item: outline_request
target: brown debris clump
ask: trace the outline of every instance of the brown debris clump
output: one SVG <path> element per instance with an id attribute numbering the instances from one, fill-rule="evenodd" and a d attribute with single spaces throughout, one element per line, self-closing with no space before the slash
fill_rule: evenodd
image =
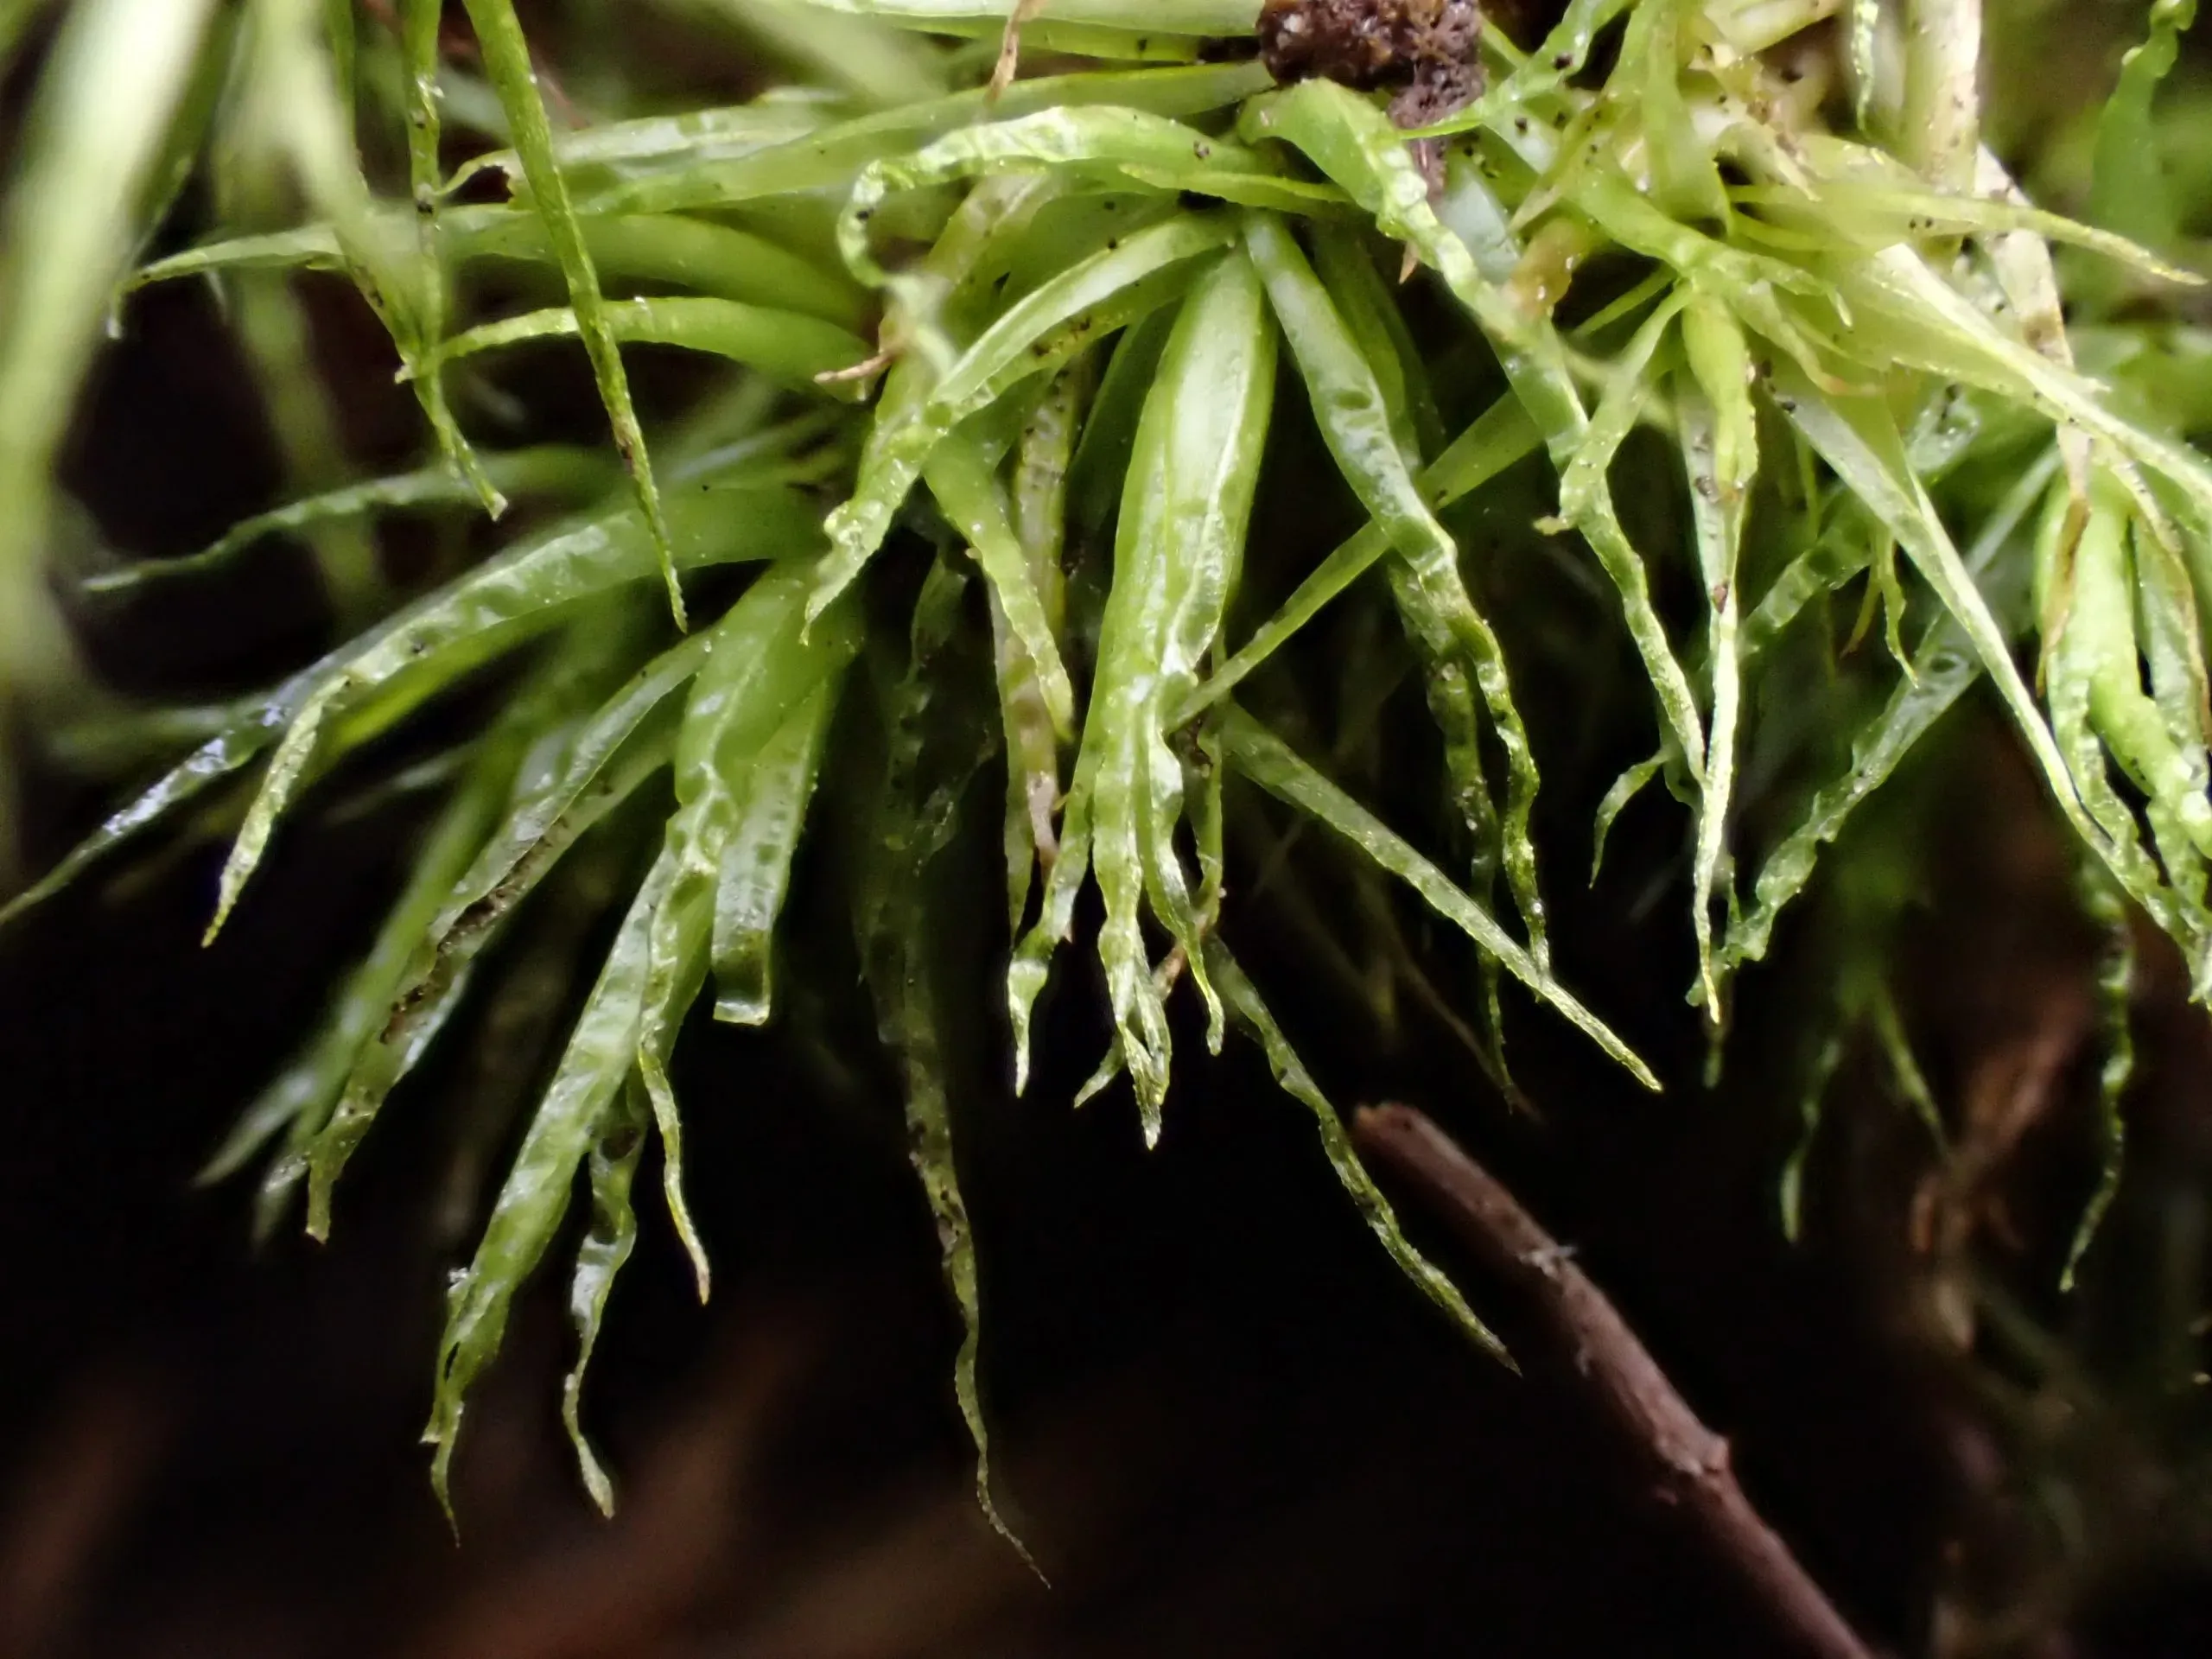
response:
<path id="1" fill-rule="evenodd" d="M 1257 25 L 1261 58 L 1279 83 L 1322 76 L 1357 90 L 1395 89 L 1389 113 L 1400 127 L 1413 128 L 1434 124 L 1463 107 L 1482 92 L 1483 79 L 1478 52 L 1484 16 L 1474 0 L 1265 0 Z"/>

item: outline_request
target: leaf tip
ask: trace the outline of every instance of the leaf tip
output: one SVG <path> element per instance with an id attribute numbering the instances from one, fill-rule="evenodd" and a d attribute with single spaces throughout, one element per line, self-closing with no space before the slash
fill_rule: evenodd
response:
<path id="1" fill-rule="evenodd" d="M 562 1412 L 563 1426 L 576 1457 L 580 1477 L 593 1503 L 603 1518 L 612 1520 L 617 1508 L 613 1484 L 594 1452 L 581 1425 L 581 1395 L 583 1366 L 580 1363 L 576 1370 L 571 1373 L 564 1384 Z"/>
<path id="2" fill-rule="evenodd" d="M 432 1460 L 430 1479 L 434 1494 L 456 1548 L 461 1544 L 461 1533 L 450 1488 L 450 1470 L 453 1448 L 453 1432 L 458 1423 L 442 1426 L 435 1421 L 424 1437 L 435 1446 Z"/>
<path id="3" fill-rule="evenodd" d="M 661 1057 L 648 1046 L 640 1046 L 638 1060 L 663 1145 L 663 1191 L 671 1219 L 692 1268 L 697 1296 L 702 1305 L 709 1301 L 711 1286 L 711 1264 L 695 1224 L 683 1190 L 683 1150 L 679 1109 Z"/>
<path id="4" fill-rule="evenodd" d="M 673 622 L 679 633 L 688 633 L 690 630 L 687 608 L 674 561 L 672 549 L 668 543 L 664 531 L 659 543 L 658 551 Z"/>
<path id="5" fill-rule="evenodd" d="M 979 1507 L 990 1527 L 1013 1550 L 1025 1567 L 1046 1589 L 1051 1589 L 1053 1586 L 1033 1553 L 1001 1513 L 990 1491 L 988 1465 L 979 1459 L 976 1478 L 976 1496 Z"/>

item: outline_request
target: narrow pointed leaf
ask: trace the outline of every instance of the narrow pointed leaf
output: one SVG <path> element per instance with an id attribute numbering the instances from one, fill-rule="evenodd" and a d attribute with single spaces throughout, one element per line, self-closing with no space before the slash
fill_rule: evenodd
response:
<path id="1" fill-rule="evenodd" d="M 1028 1014 L 1045 982 L 1054 948 L 1066 935 L 1085 870 L 1095 870 L 1107 915 L 1098 944 L 1117 1034 L 1135 1090 L 1147 1145 L 1157 1142 L 1171 1059 L 1164 991 L 1145 946 L 1141 920 L 1147 899 L 1176 941 L 1213 1011 L 1189 888 L 1173 842 L 1183 812 L 1183 766 L 1166 742 L 1168 716 L 1193 687 L 1236 581 L 1272 398 L 1275 350 L 1258 276 L 1239 256 L 1214 265 L 1182 305 L 1139 423 L 1122 509 L 1089 714 L 1055 862 L 1039 920 L 1017 947 L 1007 984 L 1017 1040 L 1017 1078 L 1026 1081 Z"/>
<path id="2" fill-rule="evenodd" d="M 2091 867 L 2084 871 L 2083 906 L 2105 935 L 2105 947 L 2097 979 L 2104 1054 L 2099 1074 L 2100 1131 L 2103 1147 L 2099 1174 L 2072 1238 L 2059 1283 L 2063 1293 L 2073 1289 L 2081 1264 L 2095 1238 L 2119 1188 L 2125 1165 L 2126 1122 L 2122 1109 L 2136 1067 L 2131 1005 L 2138 971 L 2133 937 L 2121 891 L 2101 871 Z"/>
<path id="3" fill-rule="evenodd" d="M 577 1339 L 576 1362 L 563 1381 L 562 1415 L 587 1489 L 602 1515 L 611 1516 L 614 1510 L 613 1486 L 585 1433 L 582 1423 L 582 1391 L 614 1280 L 633 1251 L 638 1228 L 630 1193 L 647 1137 L 648 1115 L 633 1083 L 620 1090 L 587 1157 L 591 1212 L 588 1230 L 579 1246 L 569 1290 L 569 1313 Z"/>
<path id="4" fill-rule="evenodd" d="M 928 876 L 957 827 L 960 802 L 984 753 L 984 722 L 960 711 L 947 678 L 944 654 L 958 626 L 963 575 L 941 560 L 933 568 L 914 607 L 905 675 L 890 689 L 886 710 L 888 745 L 884 782 L 869 849 L 870 867 L 858 895 L 855 930 L 883 1042 L 899 1062 L 910 1157 L 935 1224 L 945 1281 L 962 1321 L 962 1339 L 952 1367 L 956 1402 L 976 1452 L 976 1497 L 988 1521 L 1034 1571 L 1030 1553 L 1001 1515 L 992 1491 L 988 1432 L 979 1378 L 982 1318 L 976 1236 L 959 1182 L 944 1042 L 932 981 Z"/>
<path id="5" fill-rule="evenodd" d="M 1060 805 L 1059 737 L 1037 661 L 1019 639 L 1002 607 L 994 603 L 994 655 L 1007 755 L 1007 800 L 1004 842 L 1007 866 L 1009 928 L 1020 933 L 1035 868 L 1049 870 L 1057 855 L 1056 817 Z M 1095 358 L 1079 358 L 1060 374 L 1025 423 L 1016 454 L 1013 490 L 1014 524 L 1027 577 L 1037 592 L 1047 628 L 1057 643 L 1065 622 L 1066 602 L 1063 556 L 1067 537 L 1069 481 L 1078 427 L 1095 375 Z"/>
<path id="6" fill-rule="evenodd" d="M 470 1389 L 499 1349 L 515 1295 L 537 1269 L 567 1212 L 577 1171 L 603 1130 L 610 1108 L 635 1064 L 653 916 L 675 875 L 675 857 L 664 851 L 638 890 L 551 1081 L 533 1115 L 468 1266 L 452 1280 L 437 1361 L 432 1414 L 423 1439 L 434 1450 L 431 1478 L 442 1503 L 451 1515 L 449 1478 Z"/>
<path id="7" fill-rule="evenodd" d="M 600 309 L 605 328 L 618 341 L 676 346 L 725 359 L 760 372 L 780 384 L 840 397 L 857 397 L 862 390 L 852 382 L 827 380 L 868 358 L 870 350 L 859 338 L 836 324 L 797 312 L 775 310 L 717 297 L 672 297 L 601 301 Z M 539 339 L 578 337 L 582 330 L 574 309 L 555 307 L 475 327 L 448 340 L 429 364 L 432 367 L 478 353 Z"/>
<path id="8" fill-rule="evenodd" d="M 567 285 L 617 447 L 632 476 L 644 526 L 658 558 L 672 610 L 680 626 L 684 618 L 674 538 L 667 522 L 613 331 L 604 312 L 598 275 L 556 158 L 550 128 L 525 36 L 511 0 L 465 0 L 487 73 L 497 90 L 532 192 Z"/>
<path id="9" fill-rule="evenodd" d="M 341 1099 L 310 1152 L 309 1231 L 317 1234 L 327 1224 L 330 1195 L 352 1153 L 366 1135 L 388 1094 L 412 1069 L 436 1025 L 482 950 L 582 836 L 630 797 L 673 758 L 677 725 L 672 699 L 695 673 L 709 634 L 688 639 L 655 660 L 578 727 L 542 771 L 525 766 L 505 819 L 487 837 L 471 865 L 449 886 L 429 925 L 417 930 L 405 970 L 391 988 L 380 1027 L 356 1057 Z"/>
<path id="10" fill-rule="evenodd" d="M 1178 719 L 1187 720 L 1223 697 L 1392 549 L 1390 539 L 1379 523 L 1371 523 L 1327 556 L 1230 658 L 1214 671 L 1187 697 Z M 1419 484 L 1424 498 L 1440 509 L 1465 496 L 1541 448 L 1541 439 L 1519 400 L 1508 396 L 1484 413 L 1421 474 Z"/>
<path id="11" fill-rule="evenodd" d="M 1421 496 L 1370 363 L 1281 221 L 1255 213 L 1246 218 L 1246 243 L 1267 283 L 1270 302 L 1307 385 L 1311 402 L 1326 443 L 1353 491 L 1393 541 L 1407 576 L 1395 585 L 1401 612 L 1428 669 L 1431 705 L 1446 733 L 1447 760 L 1462 814 L 1479 842 L 1486 824 L 1488 794 L 1469 686 L 1478 690 L 1507 761 L 1508 796 L 1499 828 L 1503 866 L 1536 963 L 1547 960 L 1543 912 L 1529 824 L 1538 785 L 1537 768 L 1512 691 L 1503 648 L 1470 597 L 1460 573 L 1458 548 Z"/>
<path id="12" fill-rule="evenodd" d="M 327 523 L 370 516 L 385 512 L 469 505 L 478 501 L 475 488 L 442 464 L 324 492 L 243 520 L 207 547 L 191 556 L 143 561 L 92 576 L 84 583 L 86 591 L 105 593 L 224 567 L 246 549 L 269 537 L 293 533 Z M 603 494 L 609 479 L 599 452 L 563 445 L 548 445 L 481 457 L 486 475 L 498 489 L 514 495 L 594 498 Z"/>
<path id="13" fill-rule="evenodd" d="M 1016 81 L 995 100 L 982 88 L 842 124 L 735 158 L 706 161 L 614 187 L 588 200 L 591 212 L 646 213 L 717 207 L 806 191 L 849 188 L 856 170 L 882 157 L 912 156 L 935 138 L 985 118 L 1014 119 L 1036 112 L 1096 105 L 1138 111 L 1173 119 L 1221 109 L 1266 87 L 1271 79 L 1262 65 L 1248 60 L 1173 68 L 1083 73 Z"/>
<path id="14" fill-rule="evenodd" d="M 449 300 L 447 274 L 442 257 L 440 184 L 443 97 L 440 83 L 443 0 L 400 0 L 399 29 L 409 163 L 409 194 L 416 221 L 418 282 L 413 297 L 410 353 L 435 353 L 445 335 Z M 447 398 L 442 376 L 434 366 L 418 377 L 417 394 L 448 466 L 486 510 L 496 515 L 505 504 L 501 487 L 461 434 Z"/>
<path id="15" fill-rule="evenodd" d="M 1218 939 L 1207 943 L 1211 972 L 1230 1008 L 1232 1020 L 1261 1046 L 1281 1090 L 1312 1112 L 1325 1154 L 1348 1198 L 1398 1268 L 1481 1349 L 1510 1365 L 1503 1343 L 1472 1311 L 1458 1288 L 1406 1238 L 1391 1205 L 1367 1172 L 1339 1116 L 1292 1048 L 1249 977 Z"/>
<path id="16" fill-rule="evenodd" d="M 723 848 L 714 914 L 711 958 L 716 991 L 715 1018 L 744 1025 L 764 1025 L 772 1014 L 772 934 L 788 889 L 791 868 L 817 779 L 836 700 L 831 686 L 820 687 L 758 755 L 746 777 L 738 818 Z"/>
<path id="17" fill-rule="evenodd" d="M 1731 925 L 1720 957 L 1728 969 L 1764 957 L 1779 915 L 1810 880 L 1821 847 L 1836 839 L 1856 808 L 1892 775 L 1905 757 L 1985 670 L 1963 624 L 1948 616 L 1925 630 L 1913 655 L 1916 676 L 1901 681 L 1880 709 L 1853 738 L 1851 762 L 1846 772 L 1818 791 L 1791 828 L 1766 855 L 1755 878 L 1750 908 Z M 2012 545 L 2021 526 L 2058 467 L 2055 453 L 2028 472 L 1985 524 L 1965 564 L 1968 573 L 1983 569 Z"/>
<path id="18" fill-rule="evenodd" d="M 1099 169 L 1162 192 L 1201 194 L 1250 206 L 1307 210 L 1339 200 L 1334 190 L 1279 175 L 1259 154 L 1173 121 L 1134 110 L 1091 106 L 1055 110 L 969 129 L 948 136 L 912 156 L 872 162 L 856 179 L 839 223 L 838 241 L 848 265 L 861 280 L 879 284 L 884 276 L 870 250 L 867 225 L 891 194 L 977 175 L 1049 167 Z"/>
<path id="19" fill-rule="evenodd" d="M 1010 631 L 1035 669 L 1046 713 L 1056 734 L 1071 734 L 1073 725 L 1073 690 L 1059 652 L 1055 632 L 1013 522 L 1011 505 L 978 441 L 962 429 L 943 437 L 924 469 L 924 478 L 947 518 L 968 542 L 991 588 L 992 595 Z"/>
<path id="20" fill-rule="evenodd" d="M 857 645 L 857 618 L 843 606 L 806 625 L 805 602 L 813 578 L 804 564 L 795 563 L 765 573 L 716 626 L 691 688 L 674 760 L 677 810 L 667 823 L 664 855 L 671 868 L 650 923 L 637 1057 L 663 1145 L 664 1183 L 669 1208 L 691 1259 L 702 1301 L 709 1288 L 709 1266 L 683 1198 L 681 1119 L 665 1065 L 678 1028 L 704 977 L 724 853 L 744 817 L 747 788 L 760 755 L 850 658 Z"/>
<path id="21" fill-rule="evenodd" d="M 368 953 L 347 976 L 308 1048 L 263 1090 L 199 1174 L 202 1183 L 226 1179 L 278 1134 L 289 1132 L 296 1147 L 322 1129 L 362 1049 L 377 1033 L 423 930 L 454 880 L 475 855 L 495 818 L 518 756 L 513 741 L 487 740 L 488 745 L 410 861 L 407 883 L 388 910 Z M 280 1190 L 287 1193 L 304 1167 L 288 1173 Z"/>
<path id="22" fill-rule="evenodd" d="M 1582 449 L 1590 423 L 1567 365 L 1564 345 L 1545 314 L 1530 308 L 1484 272 L 1459 232 L 1448 227 L 1430 202 L 1428 183 L 1408 154 L 1402 133 L 1382 111 L 1333 82 L 1316 79 L 1248 104 L 1238 129 L 1248 139 L 1273 135 L 1294 144 L 1370 214 L 1384 234 L 1405 242 L 1432 266 L 1489 338 L 1513 389 L 1563 474 Z M 1701 765 L 1704 743 L 1693 696 L 1652 602 L 1645 569 L 1617 520 L 1607 493 L 1592 489 L 1569 512 L 1621 595 L 1625 617 L 1662 709 L 1694 775 Z M 1452 187 L 1479 200 L 1487 188 L 1471 168 L 1459 173 Z"/>
<path id="23" fill-rule="evenodd" d="M 1646 1087 L 1656 1090 L 1660 1085 L 1653 1073 L 1617 1036 L 1536 964 L 1497 922 L 1423 856 L 1313 768 L 1272 733 L 1233 704 L 1224 704 L 1220 715 L 1224 754 L 1235 770 L 1279 798 L 1330 828 L 1411 888 L 1439 915 L 1459 928 L 1541 1000 L 1550 1004 Z"/>
<path id="24" fill-rule="evenodd" d="M 266 712 L 285 734 L 224 870 L 215 925 L 218 928 L 260 858 L 270 831 L 302 777 L 326 715 L 335 703 L 352 702 L 445 652 L 482 658 L 520 642 L 559 620 L 564 606 L 652 572 L 658 544 L 635 510 L 620 510 L 556 528 L 524 542 L 405 610 L 286 685 Z M 670 522 L 678 560 L 684 566 L 784 556 L 805 550 L 817 538 L 803 499 L 789 490 L 742 486 L 749 458 L 722 468 L 709 466 L 677 477 Z"/>
<path id="25" fill-rule="evenodd" d="M 1061 273 L 1010 307 L 964 351 L 924 398 L 896 421 L 880 416 L 869 436 L 852 497 L 830 515 L 825 527 L 834 550 L 816 601 L 817 610 L 835 599 L 874 554 L 899 506 L 944 435 L 1032 375 L 1053 370 L 1091 341 L 1135 321 L 1168 299 L 1189 279 L 1192 263 L 1228 245 L 1236 230 L 1225 216 L 1183 214 L 1148 228 Z"/>
<path id="26" fill-rule="evenodd" d="M 837 266 L 794 252 L 782 243 L 741 228 L 670 214 L 636 216 L 584 214 L 578 227 L 601 277 L 678 285 L 700 295 L 804 315 L 849 329 L 860 327 L 865 311 L 864 294 Z M 529 211 L 492 207 L 449 209 L 443 220 L 442 247 L 458 261 L 492 257 L 550 262 L 553 258 L 542 219 Z"/>

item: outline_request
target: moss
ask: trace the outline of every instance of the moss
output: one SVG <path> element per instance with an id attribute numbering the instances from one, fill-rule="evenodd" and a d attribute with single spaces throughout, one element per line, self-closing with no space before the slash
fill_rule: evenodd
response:
<path id="1" fill-rule="evenodd" d="M 1344 73 L 1285 57 L 1289 21 L 1328 9 L 1269 7 L 1268 66 L 1325 73 L 1278 88 L 1250 54 L 1254 8 L 1215 0 L 1046 0 L 1021 9 L 1028 73 L 994 84 L 1003 5 L 859 0 L 774 8 L 778 61 L 812 67 L 742 104 L 650 109 L 614 65 L 595 72 L 588 118 L 556 130 L 560 8 L 532 43 L 505 0 L 471 0 L 476 47 L 443 38 L 423 3 L 325 34 L 349 9 L 261 0 L 230 14 L 164 0 L 160 51 L 116 46 L 145 0 L 77 0 L 47 56 L 10 207 L 0 292 L 0 586 L 37 581 L 54 448 L 111 286 L 338 269 L 389 330 L 434 461 L 255 521 L 202 563 L 267 530 L 359 519 L 387 509 L 498 514 L 496 480 L 560 493 L 535 446 L 478 454 L 480 410 L 517 404 L 506 351 L 545 338 L 580 340 L 620 466 L 585 480 L 596 504 L 427 593 L 341 599 L 384 613 L 268 696 L 225 712 L 222 728 L 63 864 L 64 880 L 273 752 L 226 868 L 219 920 L 311 781 L 487 664 L 536 651 L 456 756 L 454 800 L 369 961 L 225 1152 L 225 1168 L 281 1137 L 266 1190 L 278 1205 L 311 1167 L 311 1224 L 327 1225 L 327 1186 L 442 1025 L 466 1030 L 465 967 L 581 839 L 651 867 L 501 1191 L 473 1264 L 457 1278 L 433 1425 L 442 1472 L 516 1289 L 543 1265 L 581 1173 L 597 1217 L 575 1270 L 580 1340 L 588 1353 L 632 1225 L 642 1078 L 672 1169 L 680 1116 L 663 1071 L 710 954 L 731 958 L 715 893 L 735 880 L 753 893 L 742 1001 L 765 1019 L 770 940 L 798 837 L 762 823 L 838 824 L 858 852 L 843 874 L 886 1042 L 910 1096 L 915 1157 L 967 1326 L 957 1392 L 981 1450 L 976 1243 L 960 1196 L 947 1084 L 946 1012 L 1010 1005 L 1021 1077 L 1031 1012 L 1096 875 L 1096 950 L 1115 1028 L 1094 1090 L 1126 1071 L 1149 1139 L 1173 1107 L 1175 1010 L 1193 996 L 1218 1049 L 1232 1024 L 1262 1045 L 1284 1085 L 1322 1117 L 1324 1151 L 1392 1255 L 1479 1342 L 1488 1329 L 1398 1230 L 1249 975 L 1227 952 L 1254 910 L 1300 907 L 1225 874 L 1255 786 L 1336 833 L 1372 915 L 1421 908 L 1465 935 L 1477 1005 L 1459 1027 L 1508 1095 L 1507 977 L 1594 1039 L 1629 1074 L 1662 1081 L 1551 963 L 1546 885 L 1580 867 L 1537 810 L 1561 720 L 1534 709 L 1531 684 L 1611 697 L 1615 657 L 1641 680 L 1618 718 L 1650 755 L 1580 826 L 1599 836 L 1654 779 L 1688 816 L 1688 935 L 1717 1042 L 1733 981 L 1814 876 L 1823 848 L 1977 683 L 1989 686 L 2087 862 L 2096 915 L 2132 900 L 2212 983 L 2202 583 L 2212 573 L 2212 465 L 2189 442 L 2208 360 L 2183 317 L 2200 212 L 2166 190 L 2154 103 L 2191 7 L 2163 0 L 2096 126 L 2082 225 L 2037 207 L 1979 143 L 1978 7 L 1926 0 L 1926 27 L 1891 41 L 1857 5 L 1846 30 L 1821 3 L 1576 0 L 1525 52 L 1466 6 Z M 1004 773 L 1005 984 L 933 984 L 944 857 L 977 779 Z M 187 251 L 130 276 L 134 258 L 196 169 L 249 176 L 309 222 L 218 222 Z M 712 362 L 703 391 L 636 398 L 618 342 L 698 351 Z M 1830 596 L 1880 606 L 1891 657 L 1857 653 Z M 474 235 L 500 181 L 543 233 Z M 533 301 L 518 326 L 486 264 L 520 268 Z M 615 810 L 667 767 L 673 814 Z M 36 642 L 10 633 L 6 684 L 28 685 Z M 1003 911 L 956 894 L 963 925 L 994 931 Z M 567 1410 L 596 1495 L 611 1491 Z"/>

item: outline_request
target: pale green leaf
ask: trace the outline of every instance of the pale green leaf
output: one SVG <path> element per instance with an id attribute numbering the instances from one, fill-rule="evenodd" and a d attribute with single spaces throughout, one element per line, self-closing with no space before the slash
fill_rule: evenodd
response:
<path id="1" fill-rule="evenodd" d="M 674 615 L 681 626 L 685 608 L 678 582 L 675 538 L 667 522 L 613 331 L 603 310 L 598 272 L 579 226 L 566 181 L 557 164 L 550 125 L 526 38 L 511 0 L 464 0 L 479 41 L 486 72 L 497 90 L 538 211 L 563 274 L 616 445 L 632 479 L 644 526 L 660 563 Z"/>
<path id="2" fill-rule="evenodd" d="M 1224 754 L 1234 769 L 1275 797 L 1328 827 L 1414 891 L 1436 913 L 1467 934 L 1476 945 L 1542 1001 L 1548 1002 L 1647 1088 L 1658 1090 L 1657 1077 L 1616 1035 L 1537 965 L 1493 918 L 1418 852 L 1313 768 L 1266 728 L 1232 704 L 1224 704 L 1220 715 Z"/>
<path id="3" fill-rule="evenodd" d="M 1281 1088 L 1312 1112 L 1325 1154 L 1346 1195 L 1398 1268 L 1479 1347 L 1510 1366 L 1511 1362 L 1501 1341 L 1473 1312 L 1458 1288 L 1407 1239 L 1389 1203 L 1366 1170 L 1337 1111 L 1317 1086 L 1240 965 L 1218 939 L 1208 942 L 1209 966 L 1235 1020 L 1261 1046 Z"/>

